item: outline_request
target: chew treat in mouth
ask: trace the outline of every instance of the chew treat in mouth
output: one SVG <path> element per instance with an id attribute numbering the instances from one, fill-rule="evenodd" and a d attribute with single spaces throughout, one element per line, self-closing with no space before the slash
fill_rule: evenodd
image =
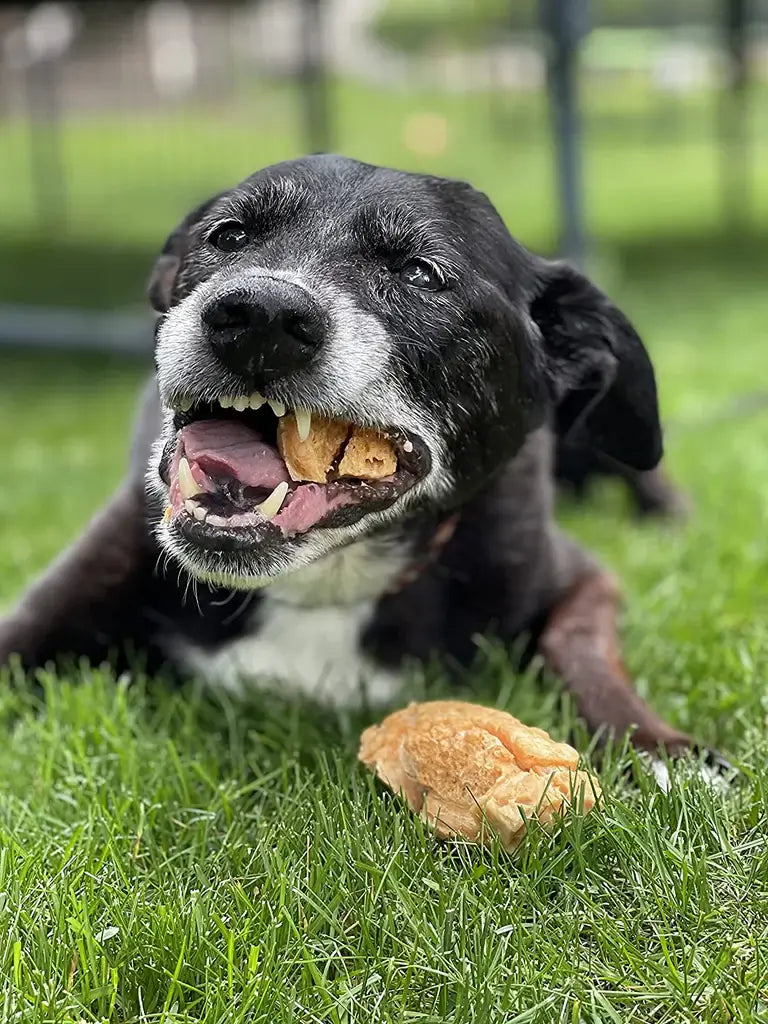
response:
<path id="1" fill-rule="evenodd" d="M 313 415 L 310 432 L 302 438 L 301 422 L 295 415 L 281 418 L 277 439 L 279 450 L 293 479 L 325 483 L 336 467 L 336 477 L 347 477 L 365 480 L 378 480 L 391 476 L 397 470 L 397 459 L 392 442 L 377 431 Z"/>
<path id="2" fill-rule="evenodd" d="M 174 401 L 173 436 L 168 440 L 160 461 L 160 474 L 169 489 L 169 509 L 162 520 L 168 529 L 180 529 L 187 538 L 213 548 L 252 543 L 267 536 L 294 537 L 318 526 L 336 527 L 352 524 L 367 514 L 386 508 L 424 476 L 430 466 L 428 451 L 418 438 L 392 426 L 373 431 L 340 419 L 332 419 L 304 408 L 287 409 L 282 402 L 256 394 L 246 397 L 224 396 L 213 402 L 197 403 L 182 396 Z"/>
<path id="3" fill-rule="evenodd" d="M 324 484 L 349 434 L 350 428 L 347 423 L 318 416 L 312 416 L 310 432 L 302 438 L 300 428 L 304 425 L 292 414 L 281 418 L 278 425 L 277 438 L 278 449 L 284 460 L 291 478 L 296 481 L 311 481 Z"/>
<path id="4" fill-rule="evenodd" d="M 338 467 L 339 475 L 371 480 L 376 480 L 392 475 L 397 467 L 397 459 L 391 442 L 377 431 L 356 427 L 353 431 Z"/>
<path id="5" fill-rule="evenodd" d="M 578 770 L 578 753 L 570 745 L 556 742 L 543 730 L 527 726 L 506 712 L 456 701 L 417 702 L 386 717 L 381 724 L 369 727 L 361 737 L 359 757 L 388 787 L 403 797 L 414 811 L 432 826 L 439 838 L 461 836 L 475 843 L 488 842 L 495 832 L 508 852 L 519 846 L 529 821 L 535 820 L 545 827 L 551 826 L 557 816 L 572 810 L 588 813 L 601 795 L 599 785 L 588 773 Z"/>

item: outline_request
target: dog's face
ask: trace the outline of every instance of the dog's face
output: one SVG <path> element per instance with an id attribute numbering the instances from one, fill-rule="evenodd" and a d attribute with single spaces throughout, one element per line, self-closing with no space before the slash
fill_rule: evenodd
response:
<path id="1" fill-rule="evenodd" d="M 423 509 L 446 513 L 470 497 L 512 456 L 554 403 L 563 422 L 585 418 L 603 449 L 639 468 L 655 464 L 661 452 L 653 375 L 644 349 L 628 323 L 597 289 L 570 268 L 541 261 L 514 242 L 488 200 L 465 184 L 322 156 L 268 167 L 194 211 L 168 239 L 149 290 L 158 312 L 156 362 L 165 418 L 147 480 L 168 507 L 158 532 L 162 546 L 194 576 L 240 588 L 254 587 Z M 314 457 L 321 472 L 302 471 L 307 461 L 283 456 L 278 434 Z M 344 458 L 356 436 L 362 461 Z"/>

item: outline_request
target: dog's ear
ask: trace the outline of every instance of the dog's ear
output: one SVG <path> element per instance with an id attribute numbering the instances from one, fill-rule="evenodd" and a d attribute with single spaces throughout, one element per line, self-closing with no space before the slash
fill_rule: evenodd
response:
<path id="1" fill-rule="evenodd" d="M 617 461 L 639 470 L 652 469 L 658 462 L 663 451 L 654 372 L 647 351 L 631 324 L 598 288 L 574 268 L 562 263 L 545 263 L 540 273 L 538 293 L 531 304 L 530 313 L 541 334 L 548 388 L 556 406 L 558 434 L 585 430 L 591 444 Z"/>
<path id="2" fill-rule="evenodd" d="M 154 266 L 147 288 L 148 298 L 153 309 L 159 313 L 166 313 L 173 302 L 175 281 L 182 261 L 189 249 L 191 228 L 204 214 L 214 202 L 218 195 L 195 208 L 169 235 Z"/>

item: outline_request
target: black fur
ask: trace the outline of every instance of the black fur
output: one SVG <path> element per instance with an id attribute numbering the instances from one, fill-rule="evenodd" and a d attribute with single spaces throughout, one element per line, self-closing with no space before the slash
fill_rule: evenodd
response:
<path id="1" fill-rule="evenodd" d="M 198 207 L 168 238 L 149 289 L 159 314 L 158 376 L 163 403 L 188 390 L 196 398 L 242 386 L 217 360 L 201 327 L 175 349 L 171 368 L 162 341 L 183 301 L 215 286 L 218 295 L 257 268 L 260 274 L 299 273 L 323 299 L 330 325 L 345 323 L 334 296 L 345 296 L 359 314 L 376 320 L 389 347 L 385 370 L 413 413 L 438 426 L 435 438 L 424 439 L 433 459 L 441 446 L 445 476 L 424 488 L 417 499 L 370 517 L 337 546 L 371 536 L 416 560 L 446 515 L 459 512 L 458 528 L 440 556 L 416 581 L 395 594 L 380 593 L 362 642 L 376 660 L 387 665 L 439 653 L 460 664 L 472 658 L 474 635 L 491 629 L 505 641 L 537 628 L 574 583 L 596 568 L 592 559 L 559 533 L 552 519 L 552 435 L 548 426 L 577 431 L 593 445 L 639 472 L 654 466 L 662 453 L 654 374 L 644 346 L 624 315 L 578 270 L 534 256 L 512 238 L 488 199 L 463 183 L 379 168 L 325 155 L 276 165 Z M 110 505 L 0 626 L 0 663 L 16 651 L 29 666 L 60 654 L 85 654 L 93 659 L 140 651 L 152 666 L 173 661 L 180 637 L 210 649 L 256 625 L 260 603 L 269 599 L 270 587 L 243 596 L 230 594 L 245 571 L 277 576 L 305 556 L 314 534 L 242 543 L 236 554 L 185 547 L 186 565 L 223 567 L 233 575 L 232 587 L 196 585 L 197 599 L 184 599 L 191 580 L 173 559 L 167 564 L 153 531 L 162 513 L 164 488 L 151 457 L 151 445 L 162 432 L 172 447 L 176 432 L 152 382 L 141 410 L 127 480 Z M 324 345 L 306 368 L 278 379 L 273 396 L 339 415 L 365 416 L 368 397 L 381 380 L 344 401 L 336 395 Z M 250 245 L 236 254 L 219 253 L 207 240 L 215 226 L 233 219 L 246 226 Z M 445 285 L 437 292 L 413 287 L 399 276 L 402 266 L 415 259 L 428 261 Z M 373 357 L 370 336 L 349 336 L 360 366 Z M 253 378 L 247 387 L 273 386 Z"/>

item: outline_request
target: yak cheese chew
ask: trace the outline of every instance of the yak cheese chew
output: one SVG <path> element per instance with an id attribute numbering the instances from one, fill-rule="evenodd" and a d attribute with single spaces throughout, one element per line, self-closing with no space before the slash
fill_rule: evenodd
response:
<path id="1" fill-rule="evenodd" d="M 384 436 L 373 430 L 355 427 L 338 467 L 338 475 L 370 480 L 381 479 L 392 475 L 397 470 L 397 460 L 392 443 Z"/>
<path id="2" fill-rule="evenodd" d="M 397 470 L 397 460 L 392 443 L 376 431 L 360 427 L 352 427 L 343 421 L 328 419 L 313 413 L 309 435 L 305 440 L 301 440 L 295 415 L 291 414 L 279 418 L 277 444 L 292 480 L 326 483 L 330 472 L 338 464 L 335 475 L 368 480 L 375 480 L 390 476 Z"/>
<path id="3" fill-rule="evenodd" d="M 601 795 L 598 783 L 591 775 L 578 769 L 578 752 L 568 745 L 556 742 L 542 729 L 528 727 L 506 712 L 461 702 L 437 701 L 413 704 L 390 715 L 378 725 L 371 726 L 362 734 L 359 757 L 394 793 L 399 793 L 441 838 L 461 836 L 475 843 L 487 842 L 495 832 L 507 851 L 517 848 L 531 820 L 550 827 L 556 817 L 573 809 L 587 813 Z"/>
<path id="4" fill-rule="evenodd" d="M 349 433 L 349 425 L 340 421 L 329 419 L 313 414 L 309 436 L 304 441 L 300 439 L 295 415 L 291 414 L 282 417 L 278 424 L 277 445 L 291 477 L 295 481 L 311 481 L 319 483 L 326 483 L 329 472 L 340 453 Z"/>

